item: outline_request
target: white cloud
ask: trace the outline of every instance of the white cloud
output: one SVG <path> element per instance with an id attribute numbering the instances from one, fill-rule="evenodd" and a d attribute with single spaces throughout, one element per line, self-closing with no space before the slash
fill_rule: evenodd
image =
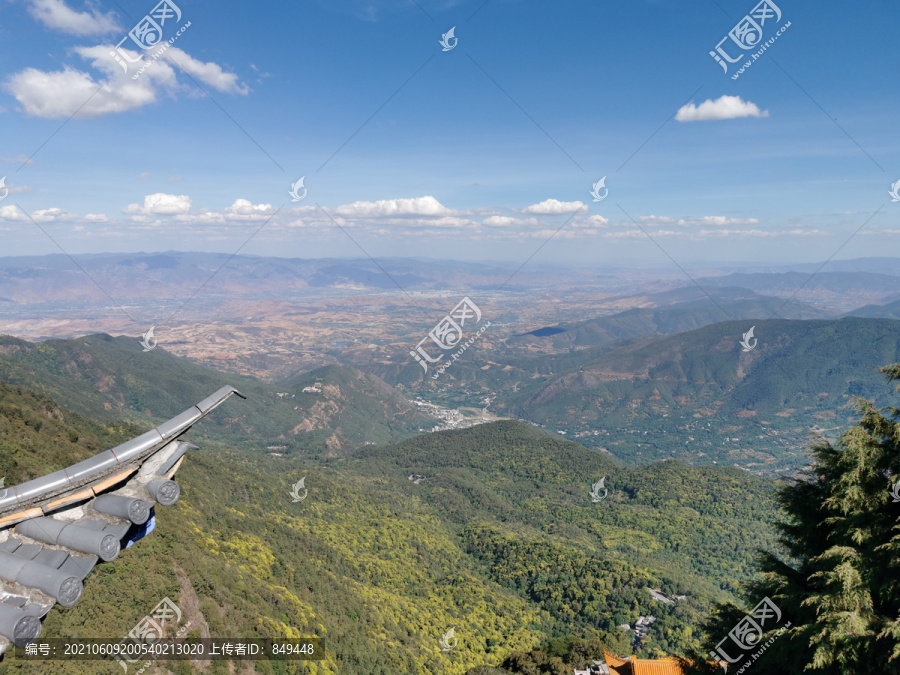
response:
<path id="1" fill-rule="evenodd" d="M 271 204 L 260 204 L 254 205 L 248 200 L 239 198 L 230 206 L 225 208 L 225 216 L 230 220 L 264 220 L 270 217 L 275 211 Z"/>
<path id="2" fill-rule="evenodd" d="M 525 235 L 538 240 L 561 239 L 573 239 L 581 236 L 582 233 L 565 228 L 561 229 L 558 228 L 554 229 L 548 229 L 536 230 Z"/>
<path id="3" fill-rule="evenodd" d="M 178 214 L 174 216 L 175 220 L 183 223 L 200 224 L 221 224 L 225 223 L 225 216 L 220 213 L 210 211 L 204 208 L 195 213 L 185 214 Z"/>
<path id="4" fill-rule="evenodd" d="M 110 222 L 106 214 L 96 214 L 88 213 L 82 218 L 86 222 L 101 223 L 105 223 Z"/>
<path id="5" fill-rule="evenodd" d="M 641 223 L 651 225 L 666 224 L 675 222 L 673 218 L 664 216 L 657 216 L 652 214 L 647 216 L 640 216 L 638 219 Z"/>
<path id="6" fill-rule="evenodd" d="M 149 172 L 141 172 L 143 173 L 139 174 L 137 178 L 140 180 L 149 178 L 150 175 Z"/>
<path id="7" fill-rule="evenodd" d="M 349 204 L 336 207 L 332 213 L 348 217 L 363 217 L 376 218 L 404 216 L 444 216 L 455 215 L 454 211 L 445 207 L 433 196 L 424 196 L 424 197 L 381 200 L 374 202 L 367 202 L 359 201 Z"/>
<path id="8" fill-rule="evenodd" d="M 604 228 L 608 225 L 609 221 L 608 219 L 600 215 L 593 215 L 584 219 L 576 219 L 572 224 L 572 228 Z"/>
<path id="9" fill-rule="evenodd" d="M 645 239 L 646 235 L 638 229 L 631 229 L 629 230 L 602 233 L 604 238 L 618 239 L 629 238 L 638 238 Z"/>
<path id="10" fill-rule="evenodd" d="M 33 17 L 49 28 L 73 35 L 81 36 L 106 34 L 121 29 L 113 14 L 103 14 L 91 7 L 89 11 L 79 12 L 69 7 L 61 0 L 31 0 L 29 11 Z"/>
<path id="11" fill-rule="evenodd" d="M 156 193 L 144 196 L 144 205 L 142 206 L 134 203 L 123 209 L 123 213 L 143 216 L 152 215 L 170 215 L 185 214 L 189 213 L 192 205 L 192 200 L 186 195 L 176 195 L 161 193 Z"/>
<path id="12" fill-rule="evenodd" d="M 481 224 L 492 227 L 507 227 L 512 225 L 525 226 L 534 226 L 538 224 L 536 218 L 522 219 L 506 216 L 494 215 L 483 220 Z"/>
<path id="13" fill-rule="evenodd" d="M 809 230 L 799 229 L 793 229 L 788 232 L 788 234 L 802 236 L 827 236 L 829 233 L 816 229 Z"/>
<path id="14" fill-rule="evenodd" d="M 419 216 L 410 216 L 391 218 L 378 218 L 362 219 L 356 218 L 349 220 L 340 216 L 332 216 L 334 221 L 344 227 L 355 227 L 372 231 L 377 231 L 373 228 L 383 228 L 379 231 L 395 236 L 401 231 L 412 234 L 421 232 L 425 228 L 437 228 L 442 230 L 453 229 L 471 229 L 480 227 L 477 223 L 469 219 L 455 216 L 446 216 L 435 218 Z M 331 219 L 325 219 L 330 223 Z"/>
<path id="15" fill-rule="evenodd" d="M 701 218 L 678 219 L 677 225 L 688 226 L 696 225 L 705 226 L 728 226 L 751 225 L 758 224 L 758 219 L 752 218 L 745 219 L 743 218 L 729 218 L 722 216 L 705 216 Z"/>
<path id="16" fill-rule="evenodd" d="M 679 109 L 675 117 L 676 121 L 683 122 L 730 119 L 748 117 L 769 117 L 769 111 L 761 111 L 755 103 L 744 101 L 738 96 L 724 95 L 714 101 L 709 98 L 698 106 L 691 102 Z"/>
<path id="17" fill-rule="evenodd" d="M 772 231 L 760 230 L 734 230 L 723 229 L 719 230 L 699 230 L 694 234 L 699 238 L 709 236 L 717 236 L 721 237 L 728 236 L 740 236 L 758 238 L 763 238 L 778 237 L 780 233 Z M 800 231 L 795 232 L 800 233 Z"/>
<path id="18" fill-rule="evenodd" d="M 147 69 L 136 80 L 131 80 L 135 65 L 126 74 L 109 55 L 112 46 L 100 45 L 92 47 L 76 47 L 74 51 L 83 58 L 90 61 L 92 66 L 105 76 L 95 80 L 90 73 L 68 67 L 62 70 L 50 72 L 27 68 L 11 76 L 5 87 L 18 101 L 29 115 L 46 118 L 68 117 L 91 118 L 128 111 L 157 101 L 160 91 L 173 96 L 179 91 L 193 89 L 193 87 L 179 85 L 176 68 L 169 64 L 170 60 L 196 79 L 220 92 L 246 94 L 249 90 L 235 74 L 226 72 L 217 64 L 198 61 L 176 47 L 169 47 L 157 61 L 149 61 Z M 125 50 L 132 58 L 140 55 L 136 52 Z"/>
<path id="19" fill-rule="evenodd" d="M 0 219 L 10 221 L 20 221 L 27 220 L 27 218 L 23 212 L 16 205 L 6 205 L 4 206 L 0 206 Z"/>
<path id="20" fill-rule="evenodd" d="M 154 102 L 156 98 L 152 75 L 133 83 L 129 80 L 115 83 L 108 79 L 98 83 L 87 73 L 69 68 L 60 71 L 46 72 L 30 67 L 11 76 L 6 86 L 7 90 L 12 93 L 28 115 L 50 119 L 69 116 L 75 113 L 75 117 L 82 118 L 100 117 L 107 114 L 122 112 Z"/>
<path id="21" fill-rule="evenodd" d="M 67 220 L 71 218 L 70 214 L 64 210 L 56 207 L 34 211 L 31 215 L 32 219 L 37 222 L 55 222 Z"/>
<path id="22" fill-rule="evenodd" d="M 522 212 L 537 215 L 545 215 L 568 214 L 585 209 L 587 205 L 580 201 L 570 202 L 563 202 L 551 198 L 536 204 L 531 205 L 522 210 Z"/>
<path id="23" fill-rule="evenodd" d="M 477 223 L 469 219 L 450 216 L 425 220 L 425 219 L 413 221 L 417 225 L 424 227 L 435 227 L 447 229 L 457 229 L 477 227 Z M 400 224 L 399 220 L 396 224 Z"/>
<path id="24" fill-rule="evenodd" d="M 216 63 L 199 61 L 177 47 L 171 47 L 164 53 L 164 57 L 169 59 L 186 73 L 221 92 L 245 95 L 249 93 L 249 87 L 240 81 L 236 74 L 227 72 Z"/>

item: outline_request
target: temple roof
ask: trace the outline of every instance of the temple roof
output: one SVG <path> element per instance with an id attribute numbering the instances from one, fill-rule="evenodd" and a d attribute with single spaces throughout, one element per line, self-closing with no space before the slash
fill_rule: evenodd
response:
<path id="1" fill-rule="evenodd" d="M 57 603 L 66 608 L 81 600 L 84 580 L 98 563 L 114 561 L 121 551 L 150 532 L 155 524 L 155 507 L 173 505 L 180 497 L 180 487 L 172 480 L 187 451 L 198 447 L 179 439 L 194 424 L 232 395 L 244 396 L 232 387 L 224 387 L 202 401 L 144 434 L 69 467 L 0 491 L 0 654 L 4 653 L 14 640 L 23 645 L 39 636 L 42 629 L 41 620 Z"/>
<path id="2" fill-rule="evenodd" d="M 685 675 L 677 659 L 672 658 L 660 659 L 638 659 L 634 657 L 624 659 L 604 651 L 604 657 L 610 670 L 610 675 Z"/>

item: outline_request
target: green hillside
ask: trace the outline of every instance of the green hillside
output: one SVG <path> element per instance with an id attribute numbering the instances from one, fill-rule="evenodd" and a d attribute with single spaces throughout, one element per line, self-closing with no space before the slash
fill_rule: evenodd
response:
<path id="1" fill-rule="evenodd" d="M 0 382 L 0 477 L 4 478 L 6 487 L 33 479 L 77 462 L 123 442 L 145 430 L 129 424 L 109 425 L 95 422 L 80 415 L 60 408 L 54 401 L 29 389 Z"/>
<path id="2" fill-rule="evenodd" d="M 112 421 L 127 420 L 136 424 L 158 423 L 173 416 L 226 384 L 235 386 L 248 396 L 248 403 L 233 416 L 218 416 L 203 421 L 202 430 L 216 438 L 240 439 L 263 452 L 268 445 L 284 446 L 284 454 L 302 446 L 333 454 L 366 441 L 388 442 L 414 435 L 420 427 L 433 425 L 433 419 L 419 413 L 417 408 L 375 376 L 339 366 L 331 366 L 298 376 L 284 383 L 269 384 L 249 377 L 225 374 L 172 355 L 160 348 L 145 353 L 136 339 L 98 334 L 70 341 L 58 340 L 34 343 L 0 335 L 0 380 L 34 388 L 73 410 L 99 420 Z M 303 393 L 301 389 L 321 381 L 321 393 Z"/>
<path id="3" fill-rule="evenodd" d="M 527 652 L 557 635 L 605 636 L 608 645 L 622 642 L 614 626 L 652 612 L 659 620 L 638 653 L 680 652 L 698 644 L 700 616 L 714 601 L 730 598 L 733 586 L 747 578 L 755 548 L 772 545 L 773 482 L 729 468 L 694 468 L 674 461 L 636 469 L 518 422 L 501 422 L 459 431 L 424 435 L 390 446 L 365 446 L 349 458 L 317 459 L 301 450 L 283 458 L 260 455 L 236 444 L 207 439 L 200 450 L 191 452 L 178 475 L 185 494 L 176 506 L 158 510 L 157 531 L 87 578 L 84 600 L 71 609 L 53 611 L 45 623 L 45 636 L 121 637 L 165 595 L 188 607 L 198 634 L 225 636 L 320 636 L 327 658 L 319 664 L 298 664 L 277 672 L 261 662 L 259 672 L 461 675 L 477 665 L 498 665 L 512 653 Z M 11 462 L 29 451 L 41 453 L 40 468 L 53 469 L 119 440 L 119 435 L 19 386 L 2 388 L 2 461 Z M 121 672 L 119 666 L 88 662 L 58 662 L 60 673 Z M 670 607 L 651 599 L 648 587 L 688 596 Z M 589 500 L 589 486 L 605 474 L 608 495 L 597 504 Z M 238 416 L 249 401 L 231 400 L 210 417 Z M 40 669 L 7 659 L 0 664 L 0 672 L 37 673 Z M 440 651 L 439 639 L 452 626 L 460 642 L 449 654 Z M 300 502 L 291 501 L 290 487 L 303 476 L 309 494 Z M 419 485 L 406 479 L 412 471 L 427 476 Z M 206 672 L 228 673 L 227 664 L 219 663 Z M 184 662 L 177 673 L 192 672 Z"/>
<path id="4" fill-rule="evenodd" d="M 859 308 L 847 313 L 846 316 L 874 318 L 900 319 L 900 300 L 895 300 L 886 304 L 878 305 L 867 305 Z"/>
<path id="5" fill-rule="evenodd" d="M 831 434 L 854 419 L 851 397 L 883 391 L 877 366 L 900 360 L 900 321 L 848 318 L 835 321 L 788 321 L 726 322 L 679 334 L 615 349 L 572 371 L 523 387 L 522 391 L 497 404 L 500 409 L 566 433 L 567 437 L 629 461 L 646 462 L 675 457 L 694 463 L 736 464 L 761 473 L 805 465 L 805 451 L 813 426 Z M 744 352 L 738 341 L 755 324 L 756 348 Z"/>

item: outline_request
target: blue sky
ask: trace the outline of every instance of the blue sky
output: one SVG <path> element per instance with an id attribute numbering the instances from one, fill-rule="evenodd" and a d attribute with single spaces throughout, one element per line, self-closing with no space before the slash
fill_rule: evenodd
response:
<path id="1" fill-rule="evenodd" d="M 782 17 L 764 24 L 764 42 L 789 21 L 791 26 L 736 81 L 723 72 L 708 53 L 755 6 L 755 2 L 536 2 L 511 0 L 246 3 L 175 0 L 183 16 L 162 28 L 166 40 L 190 22 L 162 58 L 134 80 L 107 54 L 155 4 L 136 0 L 91 3 L 57 0 L 1 0 L 0 170 L 11 193 L 0 202 L 0 254 L 56 253 L 51 237 L 67 252 L 207 250 L 304 257 L 412 255 L 449 258 L 525 260 L 542 245 L 537 261 L 588 263 L 665 263 L 824 260 L 836 256 L 900 255 L 900 202 L 892 202 L 888 190 L 900 179 L 896 27 L 900 9 L 895 3 L 867 2 L 824 9 L 822 4 L 777 2 Z M 304 175 L 307 198 L 293 203 L 287 191 Z M 590 185 L 606 175 L 606 199 L 594 203 Z M 458 43 L 445 53 L 438 41 L 453 26 Z M 713 119 L 687 120 L 691 101 Z"/>

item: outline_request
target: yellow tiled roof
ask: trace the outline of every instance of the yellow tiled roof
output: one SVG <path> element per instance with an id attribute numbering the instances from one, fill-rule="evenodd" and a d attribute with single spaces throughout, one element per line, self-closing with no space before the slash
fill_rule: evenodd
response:
<path id="1" fill-rule="evenodd" d="M 685 675 L 677 660 L 668 658 L 655 660 L 649 659 L 637 659 L 633 657 L 629 659 L 623 659 L 614 655 L 604 652 L 604 657 L 612 675 Z"/>

